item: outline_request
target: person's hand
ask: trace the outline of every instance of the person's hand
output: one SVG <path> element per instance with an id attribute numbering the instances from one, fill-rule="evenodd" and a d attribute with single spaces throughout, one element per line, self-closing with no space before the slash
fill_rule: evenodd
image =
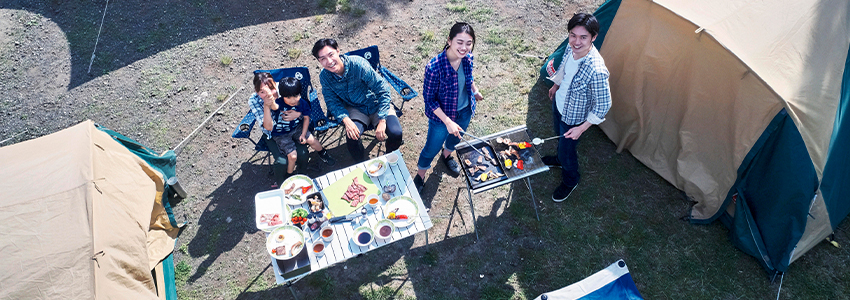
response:
<path id="1" fill-rule="evenodd" d="M 283 114 L 282 120 L 286 121 L 290 121 L 294 120 L 298 118 L 302 115 L 301 112 L 299 112 L 293 109 L 294 110 L 290 110 L 283 112 L 282 116 Z"/>
<path id="2" fill-rule="evenodd" d="M 456 136 L 459 138 L 461 138 L 460 132 L 462 131 L 462 128 L 455 122 L 448 118 L 444 119 L 443 121 L 449 134 Z"/>
<path id="3" fill-rule="evenodd" d="M 386 130 L 386 120 L 382 120 L 377 124 L 376 129 L 376 137 L 379 141 L 383 141 L 387 139 Z"/>
<path id="4" fill-rule="evenodd" d="M 480 92 L 476 92 L 476 94 L 474 94 L 474 96 L 476 100 L 476 101 L 480 101 L 483 100 L 483 97 Z"/>
<path id="5" fill-rule="evenodd" d="M 578 126 L 574 127 L 567 131 L 564 135 L 565 138 L 569 138 L 575 140 L 579 139 L 579 138 L 582 134 L 584 132 L 590 127 L 590 122 L 586 122 Z"/>
<path id="6" fill-rule="evenodd" d="M 549 100 L 555 100 L 555 94 L 561 86 L 556 84 L 551 86 L 553 87 L 549 89 Z"/>
<path id="7" fill-rule="evenodd" d="M 302 144 L 306 144 L 307 141 L 306 137 L 306 133 L 302 133 L 299 137 L 299 142 Z"/>
<path id="8" fill-rule="evenodd" d="M 343 124 L 345 127 L 346 134 L 349 139 L 354 140 L 359 140 L 360 136 L 360 133 L 357 127 L 351 119 L 351 118 L 347 117 L 343 119 Z"/>

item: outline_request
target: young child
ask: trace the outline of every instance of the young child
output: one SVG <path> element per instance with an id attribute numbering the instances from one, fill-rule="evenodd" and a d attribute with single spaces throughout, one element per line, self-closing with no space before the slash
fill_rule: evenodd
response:
<path id="1" fill-rule="evenodd" d="M 334 165 L 335 161 L 312 135 L 309 130 L 309 120 L 311 112 L 311 107 L 308 101 L 301 99 L 300 95 L 302 88 L 300 81 L 291 77 L 285 77 L 279 82 L 277 92 L 280 97 L 272 101 L 264 101 L 264 114 L 263 127 L 271 133 L 271 138 L 278 146 L 282 154 L 287 154 L 287 177 L 293 173 L 297 156 L 295 143 L 308 144 L 317 151 L 321 160 L 329 165 Z M 274 84 L 272 80 L 271 84 L 262 84 L 257 94 L 264 98 L 273 98 L 275 93 L 272 89 Z M 300 113 L 300 117 L 288 121 L 284 117 L 292 111 Z"/>

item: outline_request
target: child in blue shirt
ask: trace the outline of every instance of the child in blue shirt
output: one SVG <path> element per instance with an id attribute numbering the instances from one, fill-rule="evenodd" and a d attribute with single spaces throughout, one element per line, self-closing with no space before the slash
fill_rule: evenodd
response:
<path id="1" fill-rule="evenodd" d="M 309 130 L 311 107 L 309 102 L 301 98 L 302 85 L 296 78 L 286 77 L 281 79 L 278 85 L 279 98 L 272 101 L 263 101 L 264 110 L 263 127 L 270 132 L 271 138 L 278 146 L 282 153 L 287 154 L 287 176 L 291 175 L 294 171 L 297 154 L 295 143 L 308 144 L 318 153 L 321 160 L 329 165 L 334 165 L 335 161 L 312 135 Z M 258 92 L 259 96 L 275 94 L 269 88 L 274 85 L 262 84 Z M 284 115 L 293 113 L 291 111 L 296 112 L 301 116 L 290 121 L 284 120 Z"/>

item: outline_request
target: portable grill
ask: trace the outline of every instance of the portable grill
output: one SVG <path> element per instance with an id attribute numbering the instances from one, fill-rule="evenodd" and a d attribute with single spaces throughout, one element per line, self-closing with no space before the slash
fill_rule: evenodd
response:
<path id="1" fill-rule="evenodd" d="M 466 180 L 468 196 L 474 221 L 475 217 L 472 195 L 480 193 L 518 180 L 524 180 L 532 198 L 532 202 L 539 221 L 534 195 L 531 185 L 530 176 L 550 170 L 543 162 L 535 145 L 524 149 L 517 149 L 518 158 L 523 160 L 523 170 L 516 167 L 506 168 L 503 159 L 499 157 L 498 153 L 509 148 L 506 144 L 496 142 L 497 137 L 507 138 L 514 142 L 532 142 L 526 126 L 519 126 L 479 138 L 480 140 L 470 140 L 469 143 L 463 141 L 456 146 L 456 154 L 461 164 Z M 480 155 L 470 144 L 476 148 L 496 159 L 499 164 L 494 166 L 485 159 L 481 164 L 476 161 Z M 496 178 L 483 181 L 476 180 L 481 174 L 492 170 L 494 173 L 505 174 Z M 470 173 L 470 168 L 479 165 L 485 166 L 486 170 L 478 170 Z M 472 164 L 466 164 L 467 158 Z M 478 239 L 477 230 L 475 230 L 477 239 Z"/>

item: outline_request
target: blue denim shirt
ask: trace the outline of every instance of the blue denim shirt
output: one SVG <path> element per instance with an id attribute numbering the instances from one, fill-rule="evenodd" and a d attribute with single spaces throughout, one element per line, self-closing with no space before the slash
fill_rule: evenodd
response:
<path id="1" fill-rule="evenodd" d="M 386 119 L 391 103 L 389 84 L 374 70 L 366 59 L 357 56 L 339 55 L 344 65 L 344 72 L 342 76 L 323 69 L 320 74 L 320 81 L 325 102 L 328 110 L 337 120 L 341 120 L 348 116 L 345 106 L 353 107 L 367 115 L 377 113 L 380 119 Z"/>

